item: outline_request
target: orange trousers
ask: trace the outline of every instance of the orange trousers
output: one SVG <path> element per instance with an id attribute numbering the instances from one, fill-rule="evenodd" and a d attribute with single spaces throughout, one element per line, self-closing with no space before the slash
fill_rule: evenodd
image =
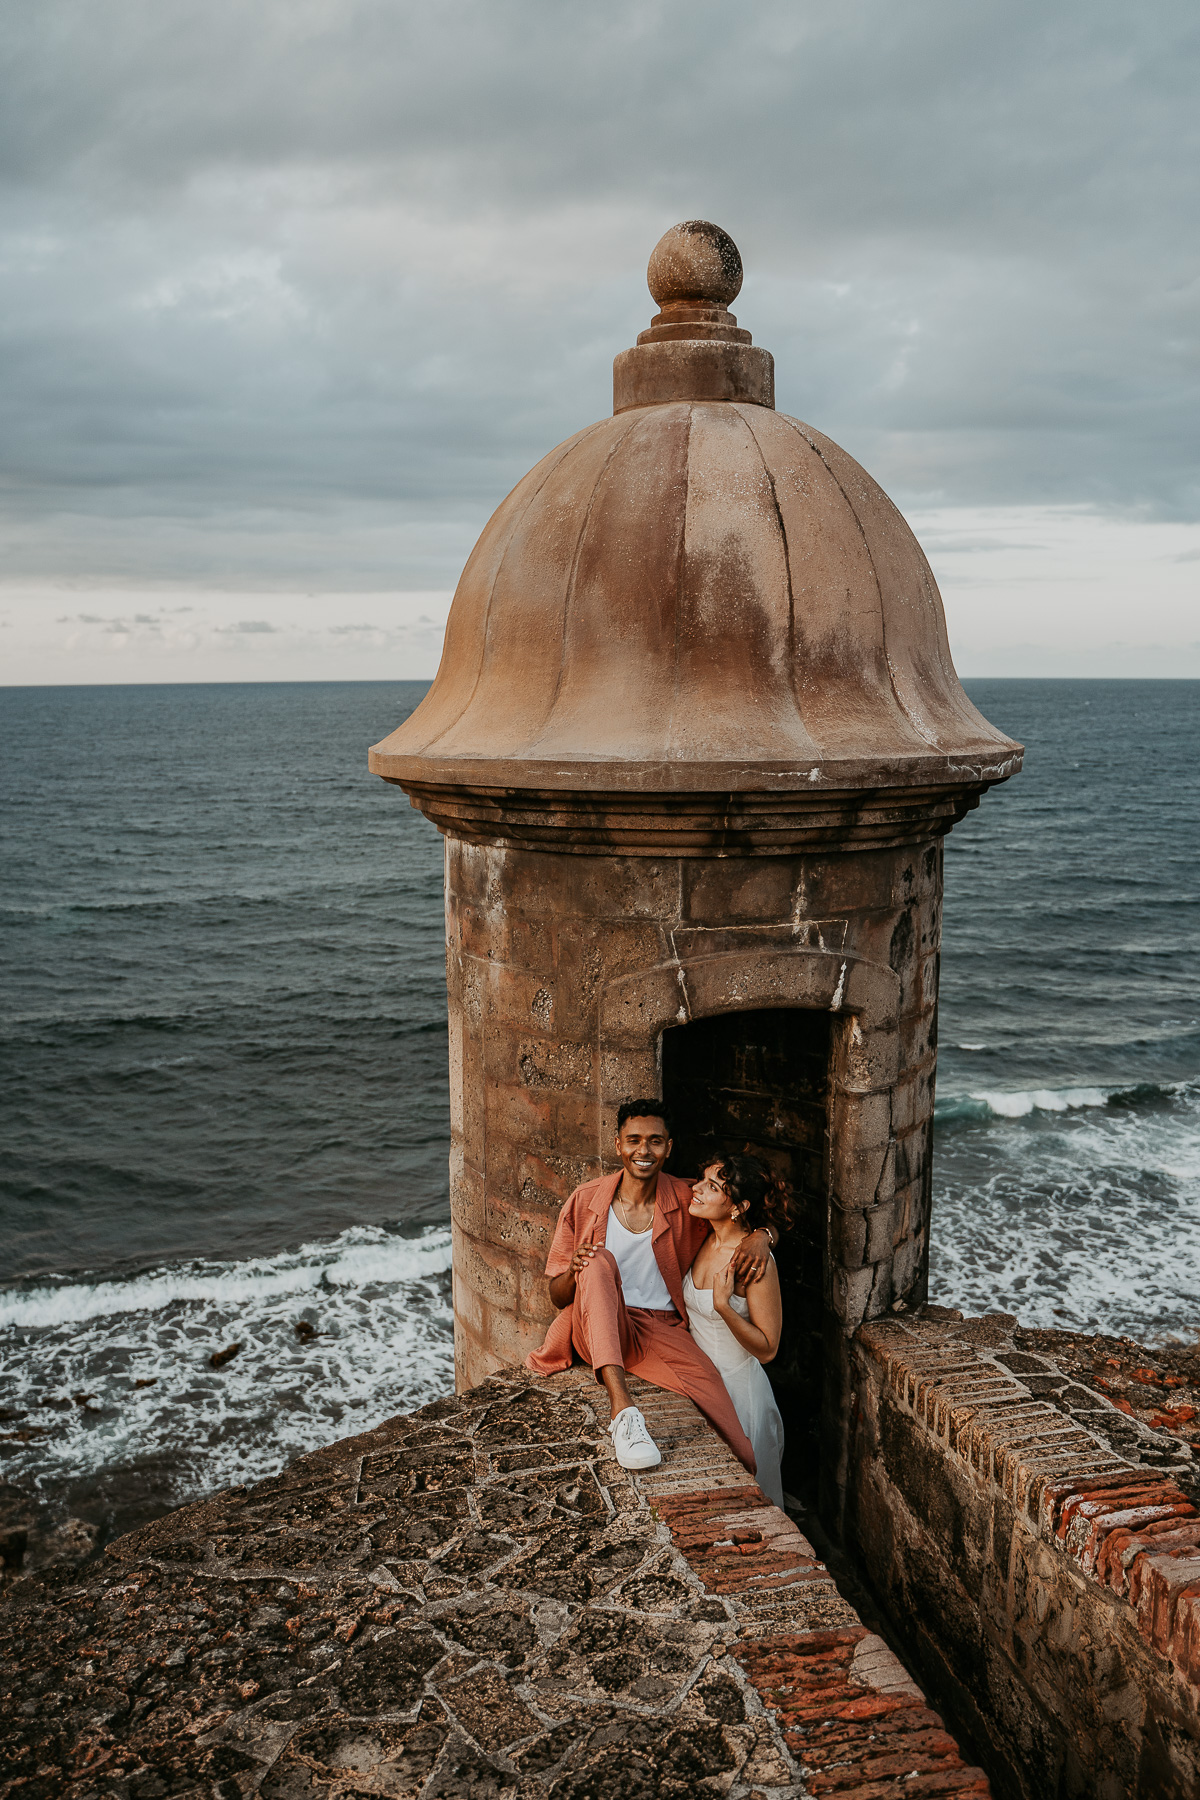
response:
<path id="1" fill-rule="evenodd" d="M 626 1307 L 618 1266 L 611 1252 L 601 1247 L 578 1273 L 573 1307 L 572 1342 L 578 1354 L 596 1370 L 614 1364 L 654 1385 L 690 1398 L 751 1474 L 756 1472 L 754 1453 L 717 1368 L 695 1342 L 678 1312 Z"/>

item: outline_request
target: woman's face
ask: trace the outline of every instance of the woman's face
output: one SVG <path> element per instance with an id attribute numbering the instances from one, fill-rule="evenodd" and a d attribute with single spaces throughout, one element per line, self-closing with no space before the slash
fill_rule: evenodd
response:
<path id="1" fill-rule="evenodd" d="M 733 1205 L 726 1188 L 719 1174 L 720 1164 L 710 1164 L 705 1170 L 701 1179 L 693 1185 L 692 1198 L 689 1204 L 690 1213 L 711 1223 L 735 1217 Z"/>

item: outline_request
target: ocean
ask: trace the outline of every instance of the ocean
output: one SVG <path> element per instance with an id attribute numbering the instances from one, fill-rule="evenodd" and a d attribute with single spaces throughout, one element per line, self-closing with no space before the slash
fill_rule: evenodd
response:
<path id="1" fill-rule="evenodd" d="M 418 702 L 425 684 L 383 682 L 0 690 L 5 736 L 0 1031 L 0 1478 L 93 1522 L 106 1534 L 209 1489 L 270 1474 L 295 1454 L 448 1390 L 451 1374 L 441 839 L 401 795 L 366 773 L 365 752 Z M 1160 1338 L 1200 1327 L 1200 682 L 990 680 L 965 684 L 988 718 L 1027 745 L 1025 773 L 989 796 L 947 841 L 932 1266 L 933 1298 L 975 1311 L 1003 1307 L 1030 1322 Z"/>

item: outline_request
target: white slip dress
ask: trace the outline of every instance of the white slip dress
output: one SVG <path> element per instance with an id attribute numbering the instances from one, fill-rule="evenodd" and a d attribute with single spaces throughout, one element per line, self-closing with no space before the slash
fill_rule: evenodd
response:
<path id="1" fill-rule="evenodd" d="M 684 1277 L 683 1292 L 691 1335 L 719 1371 L 732 1401 L 740 1423 L 751 1443 L 757 1464 L 757 1482 L 769 1500 L 783 1507 L 781 1461 L 784 1443 L 783 1422 L 764 1366 L 739 1343 L 724 1320 L 715 1311 L 713 1291 L 697 1289 L 689 1271 Z M 732 1308 L 748 1320 L 749 1306 L 743 1297 L 731 1296 Z"/>

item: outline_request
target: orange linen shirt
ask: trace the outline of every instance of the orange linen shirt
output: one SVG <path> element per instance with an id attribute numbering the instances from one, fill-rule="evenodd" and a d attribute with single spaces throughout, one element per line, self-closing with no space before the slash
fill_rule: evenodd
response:
<path id="1" fill-rule="evenodd" d="M 682 1282 L 709 1230 L 706 1222 L 691 1215 L 688 1209 L 693 1184 L 661 1172 L 657 1181 L 651 1249 L 677 1312 L 686 1321 Z M 545 1268 L 548 1279 L 568 1271 L 577 1248 L 589 1243 L 604 1246 L 609 1213 L 623 1174 L 619 1171 L 581 1185 L 570 1196 L 561 1211 Z M 525 1365 L 537 1374 L 548 1375 L 572 1365 L 573 1302 L 559 1312 L 550 1325 L 542 1347 L 528 1356 Z"/>

